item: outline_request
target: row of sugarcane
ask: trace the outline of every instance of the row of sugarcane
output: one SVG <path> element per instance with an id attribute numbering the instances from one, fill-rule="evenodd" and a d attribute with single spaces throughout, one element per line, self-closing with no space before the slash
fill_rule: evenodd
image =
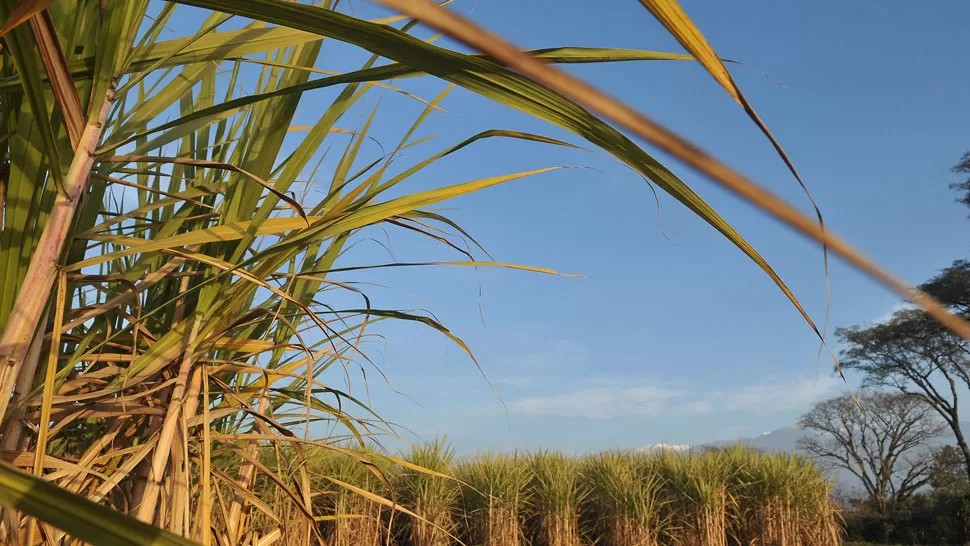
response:
<path id="1" fill-rule="evenodd" d="M 474 457 L 457 460 L 453 449 L 438 441 L 416 447 L 397 463 L 384 458 L 353 457 L 325 450 L 309 453 L 307 466 L 314 482 L 313 505 L 320 532 L 332 546 L 448 546 L 462 544 L 470 546 L 718 546 L 741 545 L 772 546 L 836 546 L 842 541 L 839 508 L 830 500 L 831 484 L 809 460 L 786 454 L 736 448 L 682 452 L 609 451 L 580 457 L 551 452 L 524 454 L 481 453 Z M 285 495 L 276 492 L 267 502 L 279 513 L 291 512 L 288 522 L 300 521 Z M 282 538 L 298 537 L 306 534 L 284 532 Z"/>

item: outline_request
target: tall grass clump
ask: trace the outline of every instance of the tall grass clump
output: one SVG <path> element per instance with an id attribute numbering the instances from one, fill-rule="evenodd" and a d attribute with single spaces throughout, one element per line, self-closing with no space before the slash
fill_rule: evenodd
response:
<path id="1" fill-rule="evenodd" d="M 439 475 L 452 476 L 455 451 L 440 438 L 422 445 L 416 445 L 405 458 L 406 462 L 421 468 L 421 470 L 404 466 L 399 467 L 394 474 L 393 479 L 398 501 L 416 516 L 407 518 L 404 528 L 405 535 L 401 541 L 412 546 L 448 546 L 451 542 L 456 530 L 455 518 L 460 489 L 456 481 Z"/>
<path id="2" fill-rule="evenodd" d="M 589 492 L 589 485 L 582 477 L 580 460 L 557 452 L 541 451 L 529 457 L 532 473 L 530 501 L 531 528 L 532 542 L 535 546 L 578 546 L 582 543 L 580 529 L 580 509 Z"/>
<path id="3" fill-rule="evenodd" d="M 685 454 L 664 452 L 652 458 L 651 464 L 663 478 L 665 494 L 668 500 L 672 523 L 671 530 L 675 543 L 687 546 L 727 546 L 728 496 L 727 486 L 729 466 L 724 456 L 717 452 L 690 452 Z"/>
<path id="4" fill-rule="evenodd" d="M 837 509 L 830 497 L 832 485 L 809 459 L 782 453 L 764 453 L 756 451 L 744 451 L 746 464 L 735 485 L 733 494 L 737 501 L 736 536 L 740 544 L 757 544 L 765 546 L 827 546 L 841 543 L 841 529 Z"/>
<path id="5" fill-rule="evenodd" d="M 799 486 L 794 488 L 794 496 L 793 503 L 796 507 L 796 523 L 800 544 L 807 546 L 824 546 L 841 543 L 843 532 L 841 511 L 831 496 L 833 484 L 821 474 L 810 459 L 799 458 L 798 474 L 796 479 Z"/>
<path id="6" fill-rule="evenodd" d="M 303 462 L 319 465 L 323 458 L 316 456 L 306 459 L 301 458 L 293 449 L 285 446 L 262 446 L 259 452 L 259 460 L 264 468 L 271 469 L 273 474 L 280 482 L 272 480 L 269 473 L 262 473 L 256 476 L 252 488 L 250 500 L 255 508 L 246 525 L 248 536 L 244 540 L 260 544 L 262 539 L 277 546 L 297 546 L 311 543 L 319 526 L 317 522 L 310 521 L 302 510 L 295 491 L 285 485 L 294 481 L 305 469 Z M 325 496 L 313 493 L 322 490 L 319 476 L 311 480 L 310 496 L 312 504 L 315 498 L 321 509 Z M 222 491 L 216 497 L 224 497 L 240 489 L 237 485 L 227 489 L 226 485 L 231 482 L 227 480 L 218 488 Z M 218 528 L 217 535 L 224 534 L 226 529 Z M 231 467 L 232 461 L 219 466 Z"/>
<path id="7" fill-rule="evenodd" d="M 331 546 L 382 546 L 389 533 L 390 509 L 382 505 L 377 499 L 387 499 L 392 495 L 387 486 L 387 475 L 390 471 L 386 464 L 379 464 L 364 451 L 351 456 L 326 450 L 315 450 L 308 459 L 308 465 L 311 470 L 311 478 L 317 497 L 316 503 L 322 515 L 322 531 Z"/>
<path id="8" fill-rule="evenodd" d="M 517 454 L 509 455 L 486 451 L 456 466 L 456 476 L 462 483 L 462 507 L 464 514 L 463 539 L 466 543 L 484 546 L 520 546 L 523 536 L 521 524 L 528 504 L 529 486 L 531 479 L 531 469 L 526 460 Z"/>
<path id="9" fill-rule="evenodd" d="M 839 546 L 842 532 L 837 507 L 830 498 L 831 484 L 809 459 L 781 453 L 769 453 L 737 447 L 694 451 L 645 453 L 609 451 L 580 458 L 542 450 L 526 457 L 488 452 L 456 463 L 454 450 L 440 439 L 413 447 L 401 460 L 360 449 L 308 450 L 302 459 L 292 449 L 264 448 L 261 459 L 268 471 L 256 481 L 252 502 L 257 512 L 248 526 L 248 537 L 259 539 L 279 534 L 276 544 L 286 546 L 304 545 L 314 534 L 293 495 L 301 494 L 267 478 L 276 475 L 285 483 L 297 482 L 300 472 L 308 471 L 313 510 L 319 520 L 318 533 L 335 546 L 378 546 L 388 541 L 399 546 L 450 546 L 458 540 L 474 546 L 587 546 Z"/>
<path id="10" fill-rule="evenodd" d="M 588 485 L 589 493 L 584 504 L 586 515 L 592 531 L 608 546 L 656 546 L 666 531 L 667 521 L 664 511 L 665 503 L 662 480 L 645 456 L 628 452 L 610 451 L 591 456 L 582 463 L 582 474 Z"/>

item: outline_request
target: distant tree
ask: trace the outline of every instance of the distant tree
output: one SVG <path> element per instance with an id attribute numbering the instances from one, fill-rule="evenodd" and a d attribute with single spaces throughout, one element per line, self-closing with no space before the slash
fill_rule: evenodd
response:
<path id="1" fill-rule="evenodd" d="M 847 345 L 842 354 L 844 368 L 858 370 L 864 373 L 863 385 L 867 387 L 889 387 L 905 395 L 922 400 L 936 411 L 953 432 L 957 444 L 945 455 L 951 458 L 955 452 L 961 460 L 969 492 L 970 488 L 970 449 L 960 423 L 958 393 L 962 387 L 970 388 L 970 342 L 954 334 L 920 310 L 907 309 L 894 312 L 889 320 L 863 327 L 840 328 L 835 333 Z M 919 288 L 948 307 L 950 311 L 970 320 L 970 260 L 957 260 Z M 952 184 L 951 188 L 959 192 L 958 201 L 970 207 L 970 178 L 962 182 Z M 970 152 L 966 152 L 952 170 L 957 173 L 970 174 Z"/>
<path id="2" fill-rule="evenodd" d="M 929 483 L 931 468 L 931 450 L 926 442 L 941 435 L 945 428 L 928 405 L 918 398 L 893 393 L 877 392 L 866 392 L 857 394 L 858 404 L 850 394 L 819 402 L 799 420 L 798 424 L 811 434 L 798 442 L 799 448 L 811 455 L 823 468 L 847 470 L 860 480 L 873 508 L 881 512 L 908 499 L 921 487 Z"/>
<path id="3" fill-rule="evenodd" d="M 931 464 L 929 485 L 936 491 L 954 494 L 966 494 L 970 489 L 968 482 L 968 476 L 961 452 L 955 446 L 947 445 L 934 451 Z"/>
<path id="4" fill-rule="evenodd" d="M 948 307 L 951 311 L 970 319 L 970 261 L 964 260 L 957 260 L 951 266 L 940 271 L 935 277 L 921 285 L 920 289 L 927 293 Z"/>
<path id="5" fill-rule="evenodd" d="M 970 207 L 970 177 L 968 179 L 962 182 L 951 184 L 951 188 L 961 193 L 960 197 L 958 197 L 958 201 Z M 966 152 L 958 163 L 952 168 L 953 172 L 965 174 L 970 173 L 970 152 Z"/>
<path id="6" fill-rule="evenodd" d="M 970 448 L 960 422 L 959 401 L 961 387 L 970 388 L 970 342 L 944 327 L 920 309 L 904 309 L 893 313 L 889 320 L 863 327 L 839 328 L 835 333 L 847 345 L 842 353 L 842 364 L 845 369 L 854 369 L 863 373 L 863 387 L 888 387 L 907 396 L 923 401 L 937 412 L 952 432 L 965 467 L 970 475 Z M 952 311 L 970 319 L 970 262 L 958 261 L 919 287 L 947 306 Z"/>

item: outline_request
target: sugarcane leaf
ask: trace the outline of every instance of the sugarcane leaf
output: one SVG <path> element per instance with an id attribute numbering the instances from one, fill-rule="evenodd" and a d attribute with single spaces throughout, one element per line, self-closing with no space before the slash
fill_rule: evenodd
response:
<path id="1" fill-rule="evenodd" d="M 0 501 L 4 506 L 18 510 L 42 520 L 94 546 L 194 546 L 193 542 L 100 505 L 39 478 L 27 474 L 14 468 L 6 463 L 0 462 Z"/>

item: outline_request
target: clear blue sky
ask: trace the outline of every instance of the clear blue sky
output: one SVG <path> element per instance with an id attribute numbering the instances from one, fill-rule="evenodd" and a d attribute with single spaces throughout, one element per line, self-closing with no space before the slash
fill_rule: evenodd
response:
<path id="1" fill-rule="evenodd" d="M 772 283 L 742 254 L 674 200 L 661 193 L 659 213 L 650 190 L 642 181 L 607 157 L 525 143 L 488 142 L 446 160 L 409 185 L 409 190 L 554 165 L 580 165 L 599 169 L 570 169 L 523 180 L 448 203 L 448 214 L 476 236 L 498 260 L 542 266 L 588 277 L 576 279 L 498 270 L 442 269 L 405 270 L 340 277 L 391 286 L 370 289 L 376 306 L 429 309 L 470 345 L 507 406 L 508 413 L 462 351 L 438 334 L 414 325 L 384 325 L 385 345 L 371 347 L 398 395 L 370 371 L 370 398 L 378 412 L 425 439 L 444 432 L 461 450 L 547 447 L 578 451 L 656 443 L 692 443 L 753 435 L 791 423 L 813 402 L 843 389 L 826 360 L 816 367 L 817 339 Z M 828 225 L 905 279 L 916 284 L 970 250 L 970 222 L 946 186 L 958 178 L 948 170 L 970 146 L 970 73 L 968 67 L 970 3 L 953 0 L 914 5 L 904 1 L 708 2 L 685 0 L 683 5 L 722 56 L 749 64 L 731 68 L 738 82 L 793 158 L 823 209 Z M 570 69 L 689 138 L 807 211 L 807 200 L 766 141 L 744 114 L 698 65 L 683 61 L 574 67 Z M 459 0 L 452 7 L 524 47 L 603 46 L 682 51 L 637 1 Z M 820 323 L 824 316 L 824 281 L 819 249 L 675 162 L 667 162 L 767 257 Z M 581 143 L 571 135 L 457 89 L 421 133 L 439 138 L 410 157 L 417 159 L 489 127 L 532 131 Z M 890 313 L 899 299 L 835 259 L 831 269 L 833 327 L 868 322 Z M 399 95 L 385 94 L 373 136 L 391 146 L 422 106 Z M 402 261 L 460 258 L 403 233 L 371 232 Z M 325 45 L 322 66 L 342 71 L 359 65 L 359 57 Z M 377 243 L 364 242 L 346 257 L 348 262 L 386 262 L 388 253 Z M 399 85 L 427 97 L 442 89 L 440 81 L 399 81 Z M 376 99 L 343 120 L 344 127 L 360 126 Z M 313 120 L 313 101 L 305 99 L 299 115 Z M 351 6 L 361 15 L 380 11 L 359 1 Z M 357 375 L 353 392 L 365 395 Z"/>

